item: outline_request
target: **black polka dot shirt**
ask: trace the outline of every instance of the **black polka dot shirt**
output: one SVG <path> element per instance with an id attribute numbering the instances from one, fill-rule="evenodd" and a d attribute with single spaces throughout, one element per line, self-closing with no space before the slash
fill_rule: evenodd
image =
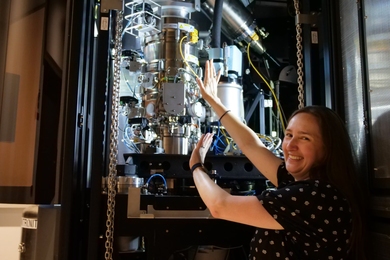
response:
<path id="1" fill-rule="evenodd" d="M 347 252 L 351 230 L 351 216 L 349 204 L 344 197 L 335 187 L 324 181 L 316 180 L 295 181 L 285 168 L 284 162 L 278 169 L 278 188 L 275 190 L 265 190 L 262 194 L 258 195 L 258 199 L 269 213 L 283 226 L 284 230 L 256 229 L 254 236 L 251 241 L 249 259 L 253 260 L 282 259 L 286 260 L 299 259 L 315 259 L 338 260 L 347 259 Z"/>

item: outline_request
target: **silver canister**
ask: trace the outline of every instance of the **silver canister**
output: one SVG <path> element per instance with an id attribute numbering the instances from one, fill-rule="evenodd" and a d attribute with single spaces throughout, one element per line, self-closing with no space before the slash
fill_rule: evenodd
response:
<path id="1" fill-rule="evenodd" d="M 131 187 L 142 187 L 144 184 L 144 179 L 136 176 L 118 176 L 117 179 L 117 183 L 118 193 L 126 194 L 128 192 L 128 188 Z"/>

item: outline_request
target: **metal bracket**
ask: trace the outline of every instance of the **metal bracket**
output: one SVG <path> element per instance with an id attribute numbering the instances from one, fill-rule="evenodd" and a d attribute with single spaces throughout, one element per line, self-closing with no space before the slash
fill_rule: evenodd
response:
<path id="1" fill-rule="evenodd" d="M 318 13 L 313 13 L 309 14 L 299 14 L 295 16 L 295 24 L 309 24 L 313 26 L 316 26 L 314 25 L 318 24 Z"/>
<path id="2" fill-rule="evenodd" d="M 101 12 L 104 13 L 108 13 L 110 9 L 111 10 L 122 10 L 123 8 L 123 0 L 101 0 Z"/>
<path id="3" fill-rule="evenodd" d="M 127 213 L 127 218 L 144 218 L 153 219 L 157 218 L 170 219 L 182 219 L 186 218 L 197 219 L 209 219 L 213 218 L 208 208 L 206 208 L 203 210 L 155 210 L 153 205 L 147 205 L 147 210 L 140 210 L 141 191 L 141 187 L 129 187 L 128 190 Z"/>
<path id="4" fill-rule="evenodd" d="M 195 10 L 199 12 L 201 11 L 201 5 L 200 0 L 195 0 Z"/>
<path id="5" fill-rule="evenodd" d="M 151 215 L 155 218 L 174 219 L 182 219 L 186 218 L 197 219 L 209 219 L 213 218 L 210 213 L 209 209 L 207 208 L 203 210 L 155 210 L 152 205 L 147 205 L 147 213 L 146 215 L 149 219 Z M 141 214 L 140 218 L 144 218 L 146 217 Z"/>

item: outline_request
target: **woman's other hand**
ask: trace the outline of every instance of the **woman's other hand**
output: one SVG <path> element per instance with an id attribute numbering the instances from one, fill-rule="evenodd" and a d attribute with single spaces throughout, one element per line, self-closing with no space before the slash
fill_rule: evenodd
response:
<path id="1" fill-rule="evenodd" d="M 203 164 L 205 160 L 207 153 L 208 152 L 213 140 L 213 134 L 211 133 L 205 133 L 207 134 L 203 134 L 200 139 L 193 151 L 190 158 L 189 166 L 191 167 L 195 164 L 200 162 L 201 163 Z"/>
<path id="2" fill-rule="evenodd" d="M 199 77 L 195 78 L 200 88 L 201 93 L 203 98 L 207 101 L 210 99 L 219 99 L 217 96 L 217 86 L 220 79 L 221 74 L 221 70 L 218 71 L 218 75 L 216 72 L 212 60 L 207 60 L 205 66 L 205 72 L 203 82 L 202 81 Z"/>

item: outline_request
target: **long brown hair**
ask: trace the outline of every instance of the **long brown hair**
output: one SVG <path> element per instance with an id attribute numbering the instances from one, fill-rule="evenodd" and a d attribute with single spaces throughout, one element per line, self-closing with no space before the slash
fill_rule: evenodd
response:
<path id="1" fill-rule="evenodd" d="M 367 259 L 365 256 L 367 253 L 365 249 L 366 245 L 365 241 L 366 209 L 365 195 L 364 196 L 356 167 L 356 157 L 353 151 L 350 138 L 344 123 L 337 113 L 327 107 L 317 106 L 308 106 L 294 112 L 289 119 L 300 113 L 307 113 L 314 116 L 317 120 L 320 129 L 323 142 L 325 145 L 325 160 L 322 164 L 311 170 L 310 174 L 310 178 L 322 179 L 330 182 L 342 192 L 349 202 L 352 214 L 352 232 L 350 242 L 350 259 Z"/>

